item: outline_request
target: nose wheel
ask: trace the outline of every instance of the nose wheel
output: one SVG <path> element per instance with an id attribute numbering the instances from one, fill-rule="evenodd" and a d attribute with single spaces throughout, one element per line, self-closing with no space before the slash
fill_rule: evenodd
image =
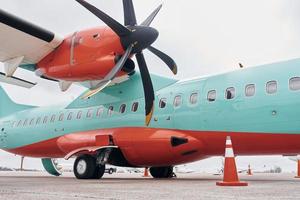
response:
<path id="1" fill-rule="evenodd" d="M 74 167 L 73 168 L 75 177 L 78 179 L 100 179 L 104 175 L 105 169 L 105 165 L 98 165 L 96 162 L 96 158 L 90 155 L 83 155 L 78 157 L 77 157 L 74 163 Z"/>

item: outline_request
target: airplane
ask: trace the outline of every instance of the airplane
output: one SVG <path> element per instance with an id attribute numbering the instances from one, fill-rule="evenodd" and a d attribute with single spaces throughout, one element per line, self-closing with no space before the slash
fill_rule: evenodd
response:
<path id="1" fill-rule="evenodd" d="M 146 66 L 144 62 L 140 62 L 140 72 L 135 70 L 123 78 L 123 74 L 109 79 L 110 84 L 102 88 L 100 92 L 94 92 L 86 83 L 87 91 L 67 105 L 44 107 L 40 107 L 18 104 L 12 101 L 5 90 L 0 87 L 0 148 L 8 152 L 19 155 L 29 157 L 41 158 L 46 171 L 53 175 L 60 175 L 56 168 L 55 159 L 62 158 L 69 159 L 76 156 L 73 167 L 75 177 L 79 179 L 101 179 L 104 173 L 106 164 L 124 167 L 134 167 L 138 168 L 149 167 L 151 175 L 155 178 L 172 178 L 174 166 L 212 157 L 224 155 L 225 141 L 227 136 L 231 136 L 235 153 L 239 156 L 248 155 L 298 155 L 300 150 L 299 102 L 300 92 L 300 73 L 298 69 L 300 59 L 295 59 L 254 67 L 244 67 L 231 72 L 186 80 L 178 80 L 145 72 Z M 36 37 L 44 36 L 35 33 L 45 33 L 44 29 L 31 25 L 31 29 L 25 29 L 29 23 L 23 21 L 19 27 L 24 31 L 17 30 L 4 24 L 2 19 L 0 26 L 0 35 L 7 30 L 9 34 L 5 35 L 6 48 L 0 47 L 0 54 L 2 58 L 8 55 L 11 59 L 6 62 L 6 73 L 2 76 L 2 81 L 12 84 L 28 87 L 35 85 L 28 81 L 12 76 L 15 69 L 19 67 L 32 71 L 36 71 L 36 65 L 31 63 L 41 58 L 41 54 L 45 54 L 59 49 L 57 45 L 65 44 L 55 39 L 54 35 L 46 42 L 41 42 L 45 48 L 36 53 L 34 46 L 26 46 L 32 43 L 38 44 Z M 103 17 L 103 13 L 83 0 L 76 0 L 80 3 L 99 14 Z M 175 63 L 169 56 L 162 56 L 173 71 L 177 70 Z M 123 0 L 125 10 L 134 10 L 131 0 Z M 16 18 L 1 11 L 1 16 L 6 16 L 15 22 L 20 22 Z M 144 88 L 152 85 L 151 81 L 144 81 L 148 74 L 147 80 L 153 80 L 153 93 Z M 133 52 L 125 50 L 121 56 L 125 59 Z M 43 72 L 39 74 L 42 78 L 54 79 Z M 134 16 L 125 12 L 125 18 Z M 30 62 L 30 56 L 38 56 Z M 143 55 L 138 51 L 136 57 Z M 85 95 L 92 91 L 94 95 Z M 37 36 L 30 36 L 30 31 Z M 113 83 L 118 78 L 123 80 Z M 56 51 L 56 55 L 60 53 L 65 51 Z M 105 19 L 113 19 L 106 15 Z M 28 62 L 25 67 L 24 60 Z"/>

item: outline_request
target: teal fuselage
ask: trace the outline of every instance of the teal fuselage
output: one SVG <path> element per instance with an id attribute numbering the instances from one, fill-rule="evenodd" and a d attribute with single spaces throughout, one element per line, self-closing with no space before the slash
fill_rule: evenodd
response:
<path id="1" fill-rule="evenodd" d="M 289 84 L 291 78 L 300 76 L 300 58 L 289 61 L 242 69 L 227 73 L 184 81 L 178 81 L 153 75 L 153 81 L 156 92 L 154 113 L 149 127 L 153 128 L 190 131 L 214 131 L 247 133 L 288 134 L 300 134 L 300 90 L 291 90 Z M 92 130 L 126 127 L 145 127 L 143 91 L 139 76 L 135 74 L 126 82 L 107 88 L 103 92 L 87 100 L 79 98 L 67 106 L 31 108 L 9 114 L 0 119 L 0 148 L 7 150 L 17 148 L 73 133 Z M 271 95 L 267 93 L 266 84 L 270 81 L 277 81 L 277 91 Z M 255 94 L 249 98 L 245 94 L 245 87 L 250 84 L 255 84 Z M 231 99 L 225 99 L 226 88 L 235 87 L 235 97 Z M 216 90 L 216 100 L 211 102 L 206 99 L 210 90 Z M 181 96 L 182 101 L 178 107 L 174 107 L 174 100 L 175 96 Z M 198 94 L 196 104 L 191 103 L 191 96 L 194 92 Z M 131 110 L 133 102 L 139 102 L 137 113 Z M 162 98 L 166 100 L 166 107 L 161 109 L 159 105 Z M 122 104 L 126 105 L 125 113 L 120 113 L 119 109 Z M 104 109 L 102 114 L 97 117 L 97 111 L 102 105 Z M 114 106 L 114 112 L 110 115 L 108 110 L 110 106 Z M 82 119 L 77 119 L 78 111 L 82 111 Z M 64 112 L 64 118 L 59 122 L 59 116 Z M 69 113 L 73 113 L 71 120 L 67 119 Z M 51 122 L 51 116 L 56 115 L 55 121 Z M 42 122 L 47 115 L 47 121 Z M 40 123 L 35 122 L 40 117 Z M 33 118 L 33 124 L 29 124 Z"/>

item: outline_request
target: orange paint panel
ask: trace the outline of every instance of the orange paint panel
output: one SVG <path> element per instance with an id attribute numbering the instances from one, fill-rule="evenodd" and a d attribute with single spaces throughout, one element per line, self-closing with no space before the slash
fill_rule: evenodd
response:
<path id="1" fill-rule="evenodd" d="M 236 155 L 258 155 L 299 154 L 300 146 L 300 135 L 294 134 L 248 133 L 209 132 L 195 131 L 166 130 L 162 129 L 143 128 L 118 128 L 114 129 L 97 130 L 74 133 L 57 138 L 22 147 L 15 149 L 6 150 L 15 154 L 34 157 L 63 157 L 70 152 L 74 150 L 89 146 L 97 146 L 96 138 L 106 137 L 112 135 L 115 145 L 119 147 L 127 160 L 130 164 L 140 166 L 156 166 L 175 165 L 194 161 L 213 156 L 220 156 L 224 155 L 226 136 L 231 136 L 234 150 Z M 172 136 L 188 139 L 188 143 L 173 147 L 170 141 Z"/>

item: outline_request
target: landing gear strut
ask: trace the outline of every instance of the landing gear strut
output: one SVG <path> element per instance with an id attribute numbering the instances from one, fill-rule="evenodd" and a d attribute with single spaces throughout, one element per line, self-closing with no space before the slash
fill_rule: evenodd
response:
<path id="1" fill-rule="evenodd" d="M 169 167 L 171 166 L 167 167 L 151 167 L 150 169 L 150 173 L 153 177 L 154 178 L 170 178 L 174 177 L 173 172 L 173 167 Z"/>
<path id="2" fill-rule="evenodd" d="M 105 171 L 105 165 L 98 165 L 96 162 L 96 158 L 90 155 L 84 155 L 77 157 L 74 163 L 74 167 L 73 168 L 75 177 L 78 179 L 101 179 Z"/>

